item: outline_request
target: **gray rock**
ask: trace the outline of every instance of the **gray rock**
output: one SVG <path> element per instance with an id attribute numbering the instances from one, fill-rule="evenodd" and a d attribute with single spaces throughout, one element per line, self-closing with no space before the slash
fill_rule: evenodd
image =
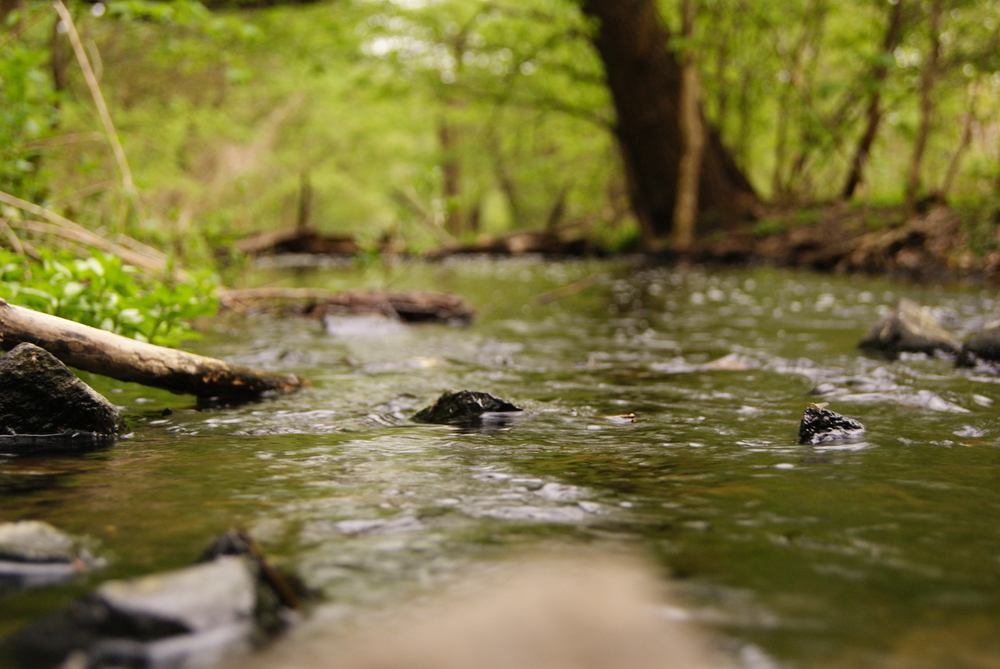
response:
<path id="1" fill-rule="evenodd" d="M 124 422 L 118 409 L 106 399 L 79 379 L 61 362 L 45 350 L 32 344 L 23 343 L 0 357 L 0 433 L 7 435 L 63 435 L 77 433 L 92 433 L 100 435 L 117 435 L 125 428 Z"/>
<path id="2" fill-rule="evenodd" d="M 857 420 L 849 418 L 827 409 L 821 405 L 813 404 L 804 411 L 799 430 L 799 443 L 806 445 L 819 445 L 857 442 L 862 440 L 866 431 L 865 427 Z"/>
<path id="3" fill-rule="evenodd" d="M 94 556 L 82 542 L 45 523 L 37 521 L 20 521 L 22 522 L 0 524 L 0 592 L 54 584 L 66 581 L 82 572 L 103 566 L 105 561 Z"/>
<path id="4" fill-rule="evenodd" d="M 957 354 L 961 346 L 957 338 L 943 328 L 929 311 L 911 300 L 905 298 L 900 300 L 899 304 L 894 311 L 871 327 L 861 340 L 859 348 L 878 353 L 890 359 L 894 359 L 904 352 L 953 355 Z"/>
<path id="5" fill-rule="evenodd" d="M 19 665 L 29 667 L 57 667 L 72 659 L 72 664 L 90 669 L 132 667 L 146 669 L 173 669 L 211 666 L 233 653 L 249 649 L 287 623 L 289 609 L 284 607 L 282 593 L 276 592 L 274 571 L 263 561 L 252 541 L 234 543 L 228 533 L 208 551 L 215 558 L 180 570 L 127 580 L 106 582 L 91 593 L 68 606 L 23 628 L 4 642 L 6 652 Z"/>
<path id="6" fill-rule="evenodd" d="M 995 368 L 1000 367 L 1000 321 L 994 321 L 987 324 L 978 332 L 970 337 L 963 345 L 956 363 L 961 366 L 973 367 L 981 364 Z"/>
<path id="7" fill-rule="evenodd" d="M 453 393 L 449 392 L 442 394 L 435 404 L 418 412 L 413 418 L 414 422 L 441 424 L 470 425 L 470 426 L 481 425 L 489 420 L 489 414 L 520 412 L 522 409 L 510 403 L 484 392 L 470 391 L 465 390 Z"/>
<path id="8" fill-rule="evenodd" d="M 23 521 L 19 522 L 0 524 L 0 559 L 24 562 L 70 562 L 77 556 L 76 544 L 72 538 L 46 523 L 38 521 Z"/>

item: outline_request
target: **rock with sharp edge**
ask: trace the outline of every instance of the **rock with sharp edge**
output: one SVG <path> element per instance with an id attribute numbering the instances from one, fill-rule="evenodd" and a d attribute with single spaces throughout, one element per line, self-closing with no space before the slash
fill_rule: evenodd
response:
<path id="1" fill-rule="evenodd" d="M 488 393 L 464 390 L 457 392 L 447 392 L 441 395 L 433 405 L 418 412 L 413 418 L 415 422 L 439 424 L 470 425 L 479 425 L 485 422 L 490 414 L 519 412 L 523 410 L 509 402 L 498 398 Z"/>
<path id="2" fill-rule="evenodd" d="M 804 412 L 799 429 L 799 443 L 805 445 L 819 445 L 857 442 L 862 440 L 866 432 L 866 428 L 858 421 L 827 409 L 822 405 L 812 404 Z"/>

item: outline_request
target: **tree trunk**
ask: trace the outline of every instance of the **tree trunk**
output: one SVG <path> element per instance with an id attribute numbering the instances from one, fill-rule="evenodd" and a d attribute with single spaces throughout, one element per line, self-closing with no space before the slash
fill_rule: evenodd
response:
<path id="1" fill-rule="evenodd" d="M 866 128 L 856 149 L 851 164 L 851 168 L 841 194 L 842 200 L 850 200 L 856 189 L 863 181 L 863 172 L 880 125 L 883 113 L 881 105 L 881 90 L 887 78 L 889 69 L 885 59 L 891 57 L 900 40 L 902 30 L 903 0 L 899 0 L 891 6 L 888 24 L 883 41 L 879 59 L 872 72 L 873 86 L 866 116 L 867 120 Z"/>
<path id="2" fill-rule="evenodd" d="M 912 216 L 916 211 L 921 184 L 920 175 L 924 155 L 930 132 L 931 117 L 934 109 L 934 102 L 932 98 L 933 87 L 936 79 L 941 49 L 940 26 L 943 10 L 943 0 L 934 0 L 930 10 L 929 28 L 930 46 L 920 83 L 920 122 L 910 166 L 905 197 L 905 208 L 908 216 Z"/>
<path id="3" fill-rule="evenodd" d="M 673 219 L 672 248 L 680 253 L 689 251 L 693 243 L 698 207 L 698 197 L 700 170 L 704 148 L 704 132 L 699 103 L 700 87 L 698 68 L 693 53 L 689 52 L 683 55 L 681 96 L 680 101 L 680 125 L 684 141 L 683 153 L 680 160 L 676 202 Z M 693 33 L 695 14 L 694 0 L 684 0 L 682 4 L 683 22 L 683 36 L 690 37 Z"/>
<path id="4" fill-rule="evenodd" d="M 668 34 L 661 24 L 655 5 L 651 0 L 581 0 L 584 13 L 599 20 L 599 29 L 592 39 L 605 67 L 607 81 L 617 113 L 616 132 L 630 184 L 632 207 L 647 233 L 662 236 L 671 230 L 677 198 L 677 189 L 684 139 L 679 120 L 682 77 L 680 64 L 668 47 Z M 747 217 L 759 203 L 754 190 L 725 149 L 714 128 L 707 128 L 698 192 L 699 210 L 718 223 L 727 223 Z"/>
<path id="5" fill-rule="evenodd" d="M 978 95 L 978 83 L 969 84 L 968 94 L 969 98 L 967 109 L 963 119 L 962 132 L 958 145 L 950 160 L 946 174 L 938 193 L 941 200 L 946 201 L 954 185 L 963 158 L 971 143 L 973 135 L 973 125 L 976 119 L 975 108 Z"/>
<path id="6" fill-rule="evenodd" d="M 439 120 L 438 129 L 439 140 L 443 158 L 441 166 L 443 178 L 443 191 L 446 209 L 445 214 L 445 226 L 448 232 L 455 236 L 462 233 L 462 223 L 459 205 L 460 189 L 460 165 L 456 153 L 456 134 L 454 129 L 445 118 Z"/>
<path id="7" fill-rule="evenodd" d="M 141 342 L 60 318 L 12 305 L 0 298 L 0 347 L 7 351 L 24 342 L 32 343 L 44 349 L 69 366 L 120 380 L 164 389 L 179 394 L 192 394 L 202 398 L 218 397 L 243 400 L 252 399 L 268 392 L 290 393 L 309 385 L 307 381 L 291 374 L 273 374 L 230 364 L 223 361 Z"/>

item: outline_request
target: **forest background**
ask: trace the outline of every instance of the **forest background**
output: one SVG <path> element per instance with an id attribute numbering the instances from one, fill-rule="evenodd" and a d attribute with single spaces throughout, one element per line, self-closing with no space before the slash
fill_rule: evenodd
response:
<path id="1" fill-rule="evenodd" d="M 288 3 L 262 0 L 67 2 L 0 0 L 0 240 L 4 283 L 37 307 L 56 312 L 100 275 L 123 271 L 118 256 L 160 278 L 115 292 L 136 296 L 87 317 L 93 322 L 148 338 L 196 312 L 207 281 L 239 282 L 245 259 L 235 242 L 253 233 L 310 224 L 324 234 L 353 237 L 362 253 L 422 253 L 530 229 L 585 239 L 605 250 L 681 248 L 747 234 L 757 240 L 835 221 L 859 236 L 897 229 L 932 206 L 948 203 L 961 225 L 949 229 L 967 263 L 996 252 L 1000 163 L 1000 0 L 778 0 L 764 3 L 741 0 L 339 0 Z M 678 234 L 686 159 L 716 147 L 751 194 L 738 207 L 712 212 L 704 190 L 692 222 L 697 242 Z M 654 91 L 644 100 L 626 100 L 630 82 L 614 84 L 614 54 L 623 51 L 671 69 L 652 84 L 635 78 L 630 89 Z M 667 172 L 652 170 L 635 152 L 664 118 L 676 127 Z M 212 268 L 213 278 L 178 272 L 182 266 Z M 148 299 L 164 275 L 173 294 Z M 660 210 L 644 181 L 667 193 Z M 621 36 L 601 33 L 614 19 L 623 25 Z M 632 148 L 622 126 L 634 121 Z M 150 322 L 143 321 L 155 304 L 162 313 Z"/>

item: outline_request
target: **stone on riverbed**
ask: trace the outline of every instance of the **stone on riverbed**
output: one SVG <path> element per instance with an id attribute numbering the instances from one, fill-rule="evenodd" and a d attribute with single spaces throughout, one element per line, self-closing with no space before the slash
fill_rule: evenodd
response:
<path id="1" fill-rule="evenodd" d="M 106 442 L 124 429 L 125 425 L 119 410 L 105 398 L 79 379 L 61 362 L 42 348 L 28 343 L 23 343 L 0 357 L 0 452 L 21 454 L 42 452 L 48 450 L 83 450 Z"/>
<path id="2" fill-rule="evenodd" d="M 964 344 L 958 357 L 957 364 L 961 366 L 973 367 L 979 364 L 983 364 L 995 368 L 1000 368 L 1000 320 L 989 323 L 981 330 L 969 338 Z"/>
<path id="3" fill-rule="evenodd" d="M 896 359 L 902 352 L 924 353 L 930 355 L 940 353 L 951 356 L 957 354 L 961 346 L 957 338 L 943 328 L 929 311 L 911 300 L 903 298 L 895 310 L 872 326 L 860 341 L 859 348 L 876 352 L 890 359 Z"/>
<path id="4" fill-rule="evenodd" d="M 866 429 L 859 421 L 849 418 L 827 409 L 822 405 L 813 404 L 804 411 L 799 430 L 799 443 L 805 445 L 818 445 L 859 442 L 864 437 Z"/>
<path id="5" fill-rule="evenodd" d="M 68 580 L 77 574 L 103 565 L 103 560 L 98 559 L 78 540 L 43 522 L 34 520 L 0 524 L 0 593 L 10 590 L 54 584 Z"/>
<path id="6" fill-rule="evenodd" d="M 413 418 L 414 422 L 440 424 L 450 424 L 467 426 L 480 425 L 489 421 L 490 414 L 519 412 L 524 410 L 504 400 L 498 398 L 488 393 L 464 390 L 457 392 L 447 392 L 441 395 L 435 404 L 418 412 Z"/>
<path id="7" fill-rule="evenodd" d="M 287 618 L 288 609 L 283 607 L 283 595 L 275 590 L 272 571 L 259 556 L 252 552 L 240 555 L 223 554 L 211 560 L 181 570 L 121 581 L 109 581 L 70 605 L 23 628 L 5 641 L 5 650 L 18 665 L 29 667 L 79 666 L 94 669 L 117 667 L 140 667 L 150 669 L 210 666 L 229 656 L 248 650 L 277 630 Z"/>

